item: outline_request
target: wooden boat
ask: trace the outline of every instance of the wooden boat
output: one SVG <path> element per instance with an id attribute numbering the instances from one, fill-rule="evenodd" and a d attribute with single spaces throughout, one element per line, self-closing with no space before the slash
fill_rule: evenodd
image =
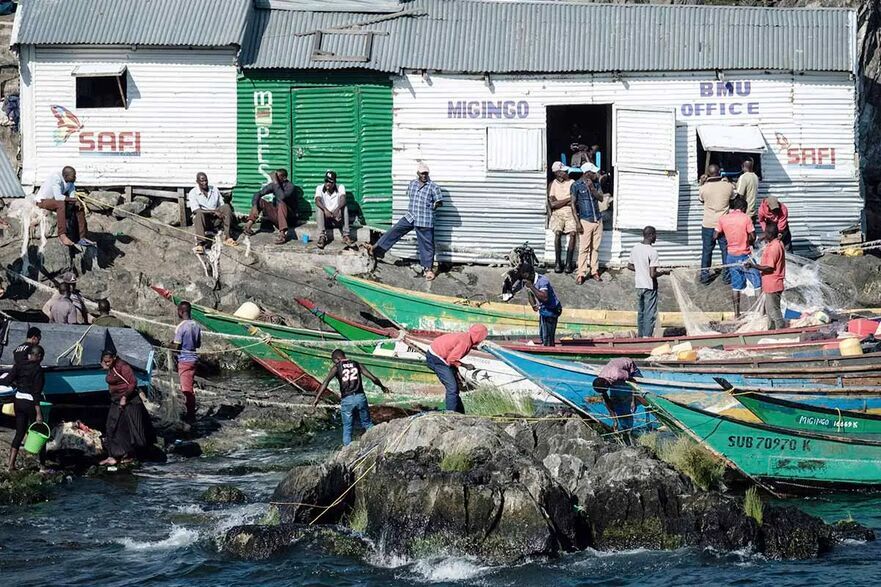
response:
<path id="1" fill-rule="evenodd" d="M 516 335 L 535 336 L 538 332 L 538 316 L 530 306 L 484 301 L 477 301 L 407 290 L 355 277 L 338 274 L 333 268 L 325 268 L 326 272 L 338 282 L 364 301 L 370 307 L 396 324 L 410 331 L 418 330 L 443 332 L 465 330 L 473 324 L 480 323 L 486 325 L 490 334 L 495 336 Z M 614 311 L 566 308 L 558 319 L 558 332 L 562 335 L 582 335 L 591 333 L 633 330 L 636 323 L 636 313 L 631 311 Z M 663 326 L 685 326 L 680 313 L 660 312 L 659 319 Z M 708 313 L 708 319 L 715 321 L 722 321 L 734 318 L 732 313 Z"/>
<path id="2" fill-rule="evenodd" d="M 599 395 L 594 392 L 592 385 L 598 372 L 597 368 L 588 365 L 531 355 L 510 350 L 489 342 L 483 346 L 491 354 L 504 361 L 517 371 L 537 384 L 560 401 L 608 425 L 611 421 Z M 823 388 L 783 387 L 775 386 L 743 388 L 743 390 L 769 394 L 785 399 L 828 408 L 854 410 L 881 409 L 881 388 Z M 723 412 L 741 406 L 715 380 L 705 383 L 680 382 L 640 377 L 635 380 L 639 390 L 645 393 L 652 393 L 714 411 Z M 635 425 L 643 425 L 650 422 L 638 409 Z"/>
<path id="3" fill-rule="evenodd" d="M 731 392 L 741 404 L 765 424 L 788 429 L 840 436 L 848 436 L 881 440 L 881 415 L 855 411 L 825 408 L 812 406 L 758 393 L 738 391 L 735 387 Z"/>
<path id="4" fill-rule="evenodd" d="M 647 394 L 644 399 L 655 411 L 657 416 L 680 434 L 686 434 L 747 476 L 767 484 L 800 487 L 832 487 L 855 488 L 881 485 L 881 441 L 870 440 L 844 436 L 827 435 L 786 429 L 759 423 L 749 423 L 713 413 L 659 396 Z"/>
<path id="5" fill-rule="evenodd" d="M 648 358 L 654 346 L 631 346 L 633 340 L 645 340 L 664 341 L 669 339 L 581 339 L 585 345 L 572 345 L 569 339 L 554 347 L 545 347 L 533 341 L 493 339 L 497 344 L 509 349 L 536 355 L 593 363 L 619 357 Z M 356 322 L 324 310 L 310 300 L 296 297 L 295 301 L 321 320 L 324 324 L 348 340 L 353 341 L 364 340 L 371 341 L 398 337 L 399 331 L 395 328 L 381 328 Z M 829 344 L 829 340 L 818 340 L 786 345 L 746 345 L 740 350 L 761 353 L 767 350 L 771 352 L 779 352 L 785 348 L 793 350 L 802 350 Z M 408 332 L 408 339 L 415 340 L 429 341 L 443 333 L 424 331 Z M 791 330 L 777 332 L 798 333 L 802 336 L 820 336 L 824 333 L 817 329 L 803 331 Z M 705 343 L 710 341 L 711 337 L 700 337 Z M 829 329 L 826 333 L 830 336 L 835 332 Z M 690 340 L 686 337 L 671 340 Z M 747 339 L 751 335 L 744 335 Z M 620 345 L 616 341 L 623 341 Z"/>

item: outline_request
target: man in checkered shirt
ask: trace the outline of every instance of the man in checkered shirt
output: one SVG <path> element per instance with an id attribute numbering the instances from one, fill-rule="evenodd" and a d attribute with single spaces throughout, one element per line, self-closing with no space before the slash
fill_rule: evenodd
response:
<path id="1" fill-rule="evenodd" d="M 438 185 L 430 180 L 428 166 L 421 162 L 417 167 L 417 179 L 411 181 L 407 190 L 409 200 L 408 211 L 389 231 L 385 233 L 373 247 L 371 253 L 375 258 L 380 259 L 405 235 L 415 229 L 417 240 L 417 245 L 420 262 L 424 270 L 424 275 L 427 281 L 435 280 L 436 275 L 433 270 L 434 260 L 434 218 L 435 210 L 443 204 L 443 195 Z"/>

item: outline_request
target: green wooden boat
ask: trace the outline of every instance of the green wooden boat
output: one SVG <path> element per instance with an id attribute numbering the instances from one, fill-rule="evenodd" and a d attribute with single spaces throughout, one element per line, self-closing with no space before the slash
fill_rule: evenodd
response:
<path id="1" fill-rule="evenodd" d="M 206 308 L 197 304 L 192 304 L 192 318 L 207 330 L 224 334 L 248 338 L 229 338 L 230 344 L 246 354 L 270 372 L 291 384 L 308 392 L 316 391 L 320 382 L 296 365 L 290 362 L 286 356 L 265 342 L 260 338 L 267 335 L 277 339 L 322 341 L 320 340 L 342 341 L 343 337 L 336 333 L 295 328 L 258 321 L 252 321 Z M 164 288 L 153 286 L 155 292 L 176 304 L 183 300 Z"/>
<path id="2" fill-rule="evenodd" d="M 738 392 L 732 389 L 735 399 L 765 424 L 788 429 L 825 434 L 881 440 L 881 415 L 811 406 L 801 403 L 752 392 Z"/>
<path id="3" fill-rule="evenodd" d="M 486 301 L 482 302 L 403 289 L 355 277 L 338 274 L 334 268 L 324 268 L 329 275 L 360 298 L 374 310 L 405 329 L 443 332 L 467 330 L 472 324 L 481 323 L 486 325 L 491 336 L 537 336 L 539 326 L 537 313 L 529 306 Z M 636 313 L 632 311 L 615 311 L 566 308 L 559 318 L 557 331 L 560 336 L 633 330 L 636 323 Z M 661 312 L 659 318 L 663 326 L 685 326 L 681 314 L 677 312 Z M 716 322 L 734 318 L 732 313 L 707 313 L 708 318 Z"/>
<path id="4" fill-rule="evenodd" d="M 654 411 L 655 415 L 679 433 L 688 435 L 749 477 L 773 485 L 790 486 L 796 488 L 828 487 L 853 488 L 881 485 L 881 441 L 792 430 L 764 424 L 746 422 L 714 414 L 654 395 L 646 394 L 644 398 Z"/>

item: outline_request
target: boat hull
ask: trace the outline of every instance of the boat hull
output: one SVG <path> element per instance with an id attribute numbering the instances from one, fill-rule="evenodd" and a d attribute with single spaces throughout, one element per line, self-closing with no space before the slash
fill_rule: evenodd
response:
<path id="1" fill-rule="evenodd" d="M 861 438 L 881 439 L 881 415 L 845 410 L 807 406 L 803 404 L 761 394 L 746 392 L 736 392 L 736 399 L 762 422 L 772 426 L 794 430 L 839 436 L 851 436 Z"/>

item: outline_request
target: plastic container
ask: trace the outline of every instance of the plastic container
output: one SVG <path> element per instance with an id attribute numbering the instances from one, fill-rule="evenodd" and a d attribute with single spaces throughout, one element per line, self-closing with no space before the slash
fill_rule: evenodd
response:
<path id="1" fill-rule="evenodd" d="M 693 350 L 692 342 L 686 341 L 675 345 L 671 347 L 671 352 L 676 353 Z"/>
<path id="2" fill-rule="evenodd" d="M 697 351 L 693 350 L 682 350 L 677 353 L 677 359 L 680 361 L 685 361 L 692 362 L 697 360 L 698 356 Z"/>
<path id="3" fill-rule="evenodd" d="M 245 302 L 235 311 L 234 316 L 250 320 L 255 320 L 259 318 L 261 311 L 259 307 L 252 302 Z"/>
<path id="4" fill-rule="evenodd" d="M 304 245 L 309 243 L 310 241 L 310 237 L 308 233 L 303 233 L 301 236 L 301 240 Z"/>
<path id="5" fill-rule="evenodd" d="M 2 407 L 2 415 L 13 417 L 15 415 L 14 406 L 15 405 L 11 402 L 7 403 L 4 403 Z"/>
<path id="6" fill-rule="evenodd" d="M 844 338 L 839 343 L 839 350 L 842 357 L 859 356 L 863 354 L 862 348 L 859 339 L 855 338 Z"/>
<path id="7" fill-rule="evenodd" d="M 655 356 L 666 355 L 672 353 L 670 344 L 664 344 L 652 349 L 650 356 Z"/>
<path id="8" fill-rule="evenodd" d="M 48 441 L 50 437 L 51 431 L 45 422 L 35 422 L 29 427 L 25 442 L 24 443 L 24 450 L 33 454 L 37 454 L 41 451 Z M 40 432 L 40 427 L 44 429 L 46 433 Z"/>
<path id="9" fill-rule="evenodd" d="M 847 331 L 860 337 L 866 337 L 875 334 L 879 327 L 879 322 L 868 319 L 853 319 L 848 322 L 847 327 Z"/>
<path id="10" fill-rule="evenodd" d="M 801 312 L 787 308 L 783 314 L 784 320 L 790 321 L 791 320 L 796 320 L 802 317 Z"/>

